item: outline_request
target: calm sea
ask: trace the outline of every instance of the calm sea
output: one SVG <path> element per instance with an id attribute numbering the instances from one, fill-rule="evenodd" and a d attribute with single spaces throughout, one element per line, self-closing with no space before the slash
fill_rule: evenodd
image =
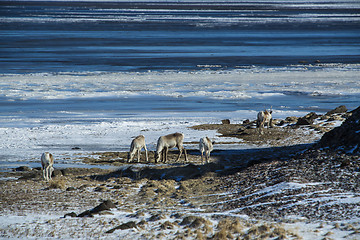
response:
<path id="1" fill-rule="evenodd" d="M 318 0 L 308 1 L 256 1 L 203 1 L 199 2 L 171 1 L 144 2 L 122 1 L 103 2 L 47 1 L 0 1 L 0 73 L 67 72 L 83 72 L 104 71 L 108 72 L 160 70 L 195 70 L 207 68 L 224 69 L 252 66 L 284 66 L 301 63 L 360 63 L 360 2 L 348 0 L 342 1 L 322 1 Z"/>

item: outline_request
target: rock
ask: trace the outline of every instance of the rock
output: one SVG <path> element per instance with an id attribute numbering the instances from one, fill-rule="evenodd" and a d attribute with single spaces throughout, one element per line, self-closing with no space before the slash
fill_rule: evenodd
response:
<path id="1" fill-rule="evenodd" d="M 352 111 L 352 115 L 348 119 L 344 121 L 340 127 L 337 127 L 330 131 L 324 134 L 318 144 L 319 147 L 341 148 L 353 153 L 360 153 L 360 106 L 358 108 Z"/>
<path id="2" fill-rule="evenodd" d="M 312 112 L 308 114 L 303 117 L 299 118 L 297 121 L 296 125 L 309 125 L 313 124 L 314 120 L 318 117 L 320 116 L 315 113 L 316 112 Z"/>
<path id="3" fill-rule="evenodd" d="M 95 188 L 94 191 L 97 192 L 105 192 L 109 189 L 106 188 L 106 186 L 99 186 Z"/>
<path id="4" fill-rule="evenodd" d="M 343 119 L 342 117 L 337 115 L 334 115 L 330 117 L 329 118 L 327 121 L 344 121 L 344 117 Z"/>
<path id="5" fill-rule="evenodd" d="M 345 112 L 347 113 L 343 113 L 341 116 L 341 117 L 346 119 L 352 116 L 352 113 L 350 112 Z"/>
<path id="6" fill-rule="evenodd" d="M 120 230 L 124 230 L 132 228 L 136 228 L 137 226 L 137 225 L 134 221 L 130 221 L 130 222 L 125 223 L 118 226 L 114 228 L 107 231 L 106 233 L 113 233 L 114 231 L 119 229 Z"/>
<path id="7" fill-rule="evenodd" d="M 290 123 L 296 122 L 298 119 L 298 117 L 292 116 L 291 117 L 287 117 L 285 120 L 285 122 Z"/>
<path id="8" fill-rule="evenodd" d="M 241 133 L 245 131 L 246 129 L 246 127 L 242 126 L 240 126 L 237 132 L 237 133 Z"/>
<path id="9" fill-rule="evenodd" d="M 251 123 L 249 119 L 247 119 L 243 121 L 243 125 L 247 125 Z"/>
<path id="10" fill-rule="evenodd" d="M 106 200 L 108 201 L 105 201 L 97 206 L 91 210 L 92 215 L 93 214 L 96 214 L 102 211 L 106 210 L 110 210 L 111 208 L 115 208 L 115 206 L 110 200 Z"/>
<path id="11" fill-rule="evenodd" d="M 63 176 L 65 176 L 69 174 L 70 172 L 70 170 L 65 168 L 66 169 L 62 169 L 60 170 Z"/>
<path id="12" fill-rule="evenodd" d="M 90 210 L 87 210 L 83 212 L 76 216 L 79 217 L 93 217 L 93 215 Z"/>
<path id="13" fill-rule="evenodd" d="M 320 118 L 320 120 L 327 120 L 331 117 L 329 116 L 325 114 L 324 116 L 323 114 Z"/>
<path id="14" fill-rule="evenodd" d="M 116 205 L 110 200 L 105 200 L 104 202 L 109 209 L 114 208 L 116 208 Z"/>
<path id="15" fill-rule="evenodd" d="M 93 217 L 94 214 L 98 214 L 102 211 L 109 210 L 116 207 L 114 203 L 112 201 L 108 200 L 105 201 L 94 208 L 90 210 L 87 210 L 77 216 L 78 217 Z"/>
<path id="16" fill-rule="evenodd" d="M 166 221 L 159 227 L 163 230 L 172 229 L 174 228 L 174 224 L 168 221 Z"/>
<path id="17" fill-rule="evenodd" d="M 340 168 L 344 168 L 350 165 L 351 163 L 349 159 L 344 159 L 346 160 L 343 160 L 340 166 Z"/>
<path id="18" fill-rule="evenodd" d="M 297 125 L 309 125 L 313 124 L 313 120 L 304 118 L 299 118 L 296 124 Z"/>
<path id="19" fill-rule="evenodd" d="M 114 208 L 116 207 L 114 203 L 110 200 L 108 200 L 104 201 L 104 202 L 100 204 L 91 211 L 94 212 L 98 212 L 104 210 L 111 210 L 109 209 Z"/>
<path id="20" fill-rule="evenodd" d="M 69 187 L 65 190 L 68 191 L 75 191 L 77 189 L 73 187 Z"/>
<path id="21" fill-rule="evenodd" d="M 77 217 L 76 213 L 74 212 L 70 212 L 72 213 L 68 213 L 64 215 L 64 218 L 68 217 L 66 216 L 73 217 Z"/>
<path id="22" fill-rule="evenodd" d="M 52 172 L 52 177 L 56 177 L 61 176 L 63 175 L 61 170 L 57 169 L 54 169 L 53 174 Z"/>
<path id="23" fill-rule="evenodd" d="M 285 125 L 285 121 L 283 120 L 281 120 L 277 125 L 277 126 L 281 126 Z"/>
<path id="24" fill-rule="evenodd" d="M 343 105 L 340 106 L 326 113 L 325 115 L 329 116 L 334 114 L 337 113 L 344 113 L 348 111 L 346 107 Z"/>
<path id="25" fill-rule="evenodd" d="M 160 219 L 164 219 L 164 216 L 161 214 L 156 214 L 154 215 L 153 215 L 147 220 L 151 222 L 162 220 Z"/>
<path id="26" fill-rule="evenodd" d="M 16 167 L 15 171 L 31 171 L 31 168 L 27 166 L 21 166 L 17 168 Z"/>
<path id="27" fill-rule="evenodd" d="M 204 218 L 199 217 L 193 221 L 189 226 L 189 227 L 194 228 L 198 228 L 200 227 L 206 222 Z"/>
<path id="28" fill-rule="evenodd" d="M 321 115 L 319 115 L 314 112 L 310 112 L 310 113 L 304 116 L 304 118 L 305 118 L 309 119 L 314 120 L 320 116 Z"/>
<path id="29" fill-rule="evenodd" d="M 223 119 L 225 120 L 221 120 L 222 124 L 230 124 L 230 120 L 228 119 Z"/>
<path id="30" fill-rule="evenodd" d="M 272 128 L 274 125 L 279 126 L 282 121 L 284 124 L 284 121 L 279 119 L 272 119 L 272 126 L 273 124 Z"/>
<path id="31" fill-rule="evenodd" d="M 206 220 L 204 218 L 196 216 L 188 216 L 183 219 L 183 221 L 179 224 L 182 225 L 187 225 L 192 228 L 198 228 L 206 222 Z"/>
<path id="32" fill-rule="evenodd" d="M 194 221 L 195 221 L 197 217 L 195 216 L 186 216 L 180 224 L 181 225 L 189 225 Z"/>

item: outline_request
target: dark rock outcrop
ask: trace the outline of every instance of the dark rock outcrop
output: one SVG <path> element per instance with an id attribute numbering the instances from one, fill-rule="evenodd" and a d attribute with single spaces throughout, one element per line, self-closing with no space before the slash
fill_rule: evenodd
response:
<path id="1" fill-rule="evenodd" d="M 313 124 L 314 120 L 320 116 L 315 113 L 316 112 L 312 112 L 308 114 L 303 117 L 299 118 L 297 121 L 296 125 L 309 125 Z"/>
<path id="2" fill-rule="evenodd" d="M 107 231 L 106 233 L 112 233 L 116 230 L 124 230 L 132 228 L 136 228 L 137 226 L 137 225 L 134 221 L 130 221 L 130 222 L 125 223 L 118 226 Z"/>
<path id="3" fill-rule="evenodd" d="M 229 119 L 220 120 L 222 121 L 222 124 L 230 124 L 230 120 Z"/>
<path id="4" fill-rule="evenodd" d="M 326 113 L 325 115 L 329 116 L 337 113 L 344 113 L 348 111 L 346 107 L 347 106 L 342 105 Z"/>
<path id="5" fill-rule="evenodd" d="M 98 214 L 103 211 L 108 210 L 109 210 L 116 207 L 114 203 L 112 201 L 108 200 L 106 200 L 94 208 L 90 210 L 87 210 L 83 212 L 78 215 L 75 214 L 77 213 L 72 212 L 64 215 L 64 218 L 68 217 L 66 216 L 75 217 L 92 217 L 95 215 L 93 214 Z"/>
<path id="6" fill-rule="evenodd" d="M 335 128 L 332 130 L 324 134 L 318 144 L 319 147 L 328 147 L 334 149 L 343 149 L 351 153 L 360 153 L 360 106 L 358 108 L 352 111 L 352 115 L 339 127 Z"/>
<path id="7" fill-rule="evenodd" d="M 15 171 L 22 171 L 20 172 L 25 171 L 31 171 L 31 168 L 27 166 L 21 166 L 16 168 L 15 167 Z"/>

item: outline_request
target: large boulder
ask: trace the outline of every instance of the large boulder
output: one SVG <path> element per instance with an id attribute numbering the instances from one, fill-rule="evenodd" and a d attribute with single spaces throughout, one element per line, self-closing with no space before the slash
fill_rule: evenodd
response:
<path id="1" fill-rule="evenodd" d="M 79 217 L 93 217 L 94 214 L 98 214 L 103 211 L 108 210 L 109 210 L 112 208 L 116 208 L 115 204 L 111 201 L 109 200 L 105 200 L 107 201 L 104 201 L 100 204 L 94 208 L 90 210 L 87 210 L 83 212 L 76 216 Z M 73 212 L 68 214 L 67 214 L 63 217 L 70 216 L 74 216 Z"/>
<path id="2" fill-rule="evenodd" d="M 343 149 L 348 152 L 353 153 L 360 153 L 360 107 L 359 107 L 351 112 L 352 115 L 345 121 L 343 123 L 340 127 L 335 128 L 331 131 L 325 133 L 321 139 L 318 144 L 319 147 L 328 147 L 334 149 Z"/>
<path id="3" fill-rule="evenodd" d="M 342 105 L 326 113 L 325 115 L 328 116 L 338 113 L 346 113 L 347 111 L 347 110 L 346 106 Z"/>
<path id="4" fill-rule="evenodd" d="M 320 116 L 315 113 L 316 112 L 312 112 L 308 114 L 303 117 L 299 118 L 297 121 L 296 125 L 309 125 L 313 124 L 315 119 L 319 117 Z"/>

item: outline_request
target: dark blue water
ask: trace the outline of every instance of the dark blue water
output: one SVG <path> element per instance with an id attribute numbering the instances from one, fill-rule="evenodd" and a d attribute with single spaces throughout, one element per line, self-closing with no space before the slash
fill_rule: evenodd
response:
<path id="1" fill-rule="evenodd" d="M 262 1 L 221 3 L 212 1 L 211 3 L 163 2 L 104 2 L 0 1 L 0 73 L 58 72 L 81 71 L 91 72 L 96 71 L 107 71 L 114 72 L 121 71 L 172 70 L 196 70 L 205 68 L 224 69 L 255 65 L 260 66 L 284 66 L 301 63 L 360 63 L 360 3 L 355 1 L 332 1 L 326 2 L 318 0 L 311 4 L 293 1 Z"/>

